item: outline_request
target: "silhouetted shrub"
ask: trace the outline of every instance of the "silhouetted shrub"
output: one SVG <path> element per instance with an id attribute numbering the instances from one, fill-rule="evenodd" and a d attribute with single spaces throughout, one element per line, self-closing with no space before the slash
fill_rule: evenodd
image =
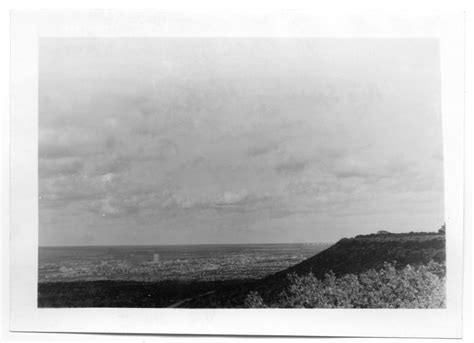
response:
<path id="1" fill-rule="evenodd" d="M 358 275 L 348 274 L 338 277 L 332 272 L 328 273 L 323 280 L 319 280 L 311 273 L 301 276 L 294 274 L 289 276 L 289 286 L 279 297 L 267 305 L 258 293 L 252 291 L 247 297 L 245 303 L 246 307 L 255 308 L 273 307 L 286 308 L 445 308 L 445 265 L 431 261 L 426 265 L 415 267 L 408 265 L 401 269 L 397 269 L 394 265 L 387 263 L 379 270 L 371 269 Z"/>

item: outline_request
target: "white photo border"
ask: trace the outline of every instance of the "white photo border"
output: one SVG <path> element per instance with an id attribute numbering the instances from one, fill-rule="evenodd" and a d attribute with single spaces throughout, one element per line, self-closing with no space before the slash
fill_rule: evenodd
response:
<path id="1" fill-rule="evenodd" d="M 11 182 L 10 282 L 10 330 L 36 332 L 143 333 L 180 334 L 210 334 L 255 335 L 419 337 L 460 338 L 462 328 L 464 149 L 464 14 L 442 15 L 340 15 L 293 11 L 281 12 L 173 12 L 90 10 L 92 11 L 54 11 L 16 12 L 12 13 L 11 40 L 10 154 Z M 447 308 L 430 310 L 379 309 L 171 309 L 107 308 L 75 308 L 49 309 L 37 307 L 38 243 L 38 38 L 43 37 L 217 37 L 267 37 L 424 38 L 439 38 L 441 57 L 441 77 L 444 152 L 446 237 L 447 245 Z"/>

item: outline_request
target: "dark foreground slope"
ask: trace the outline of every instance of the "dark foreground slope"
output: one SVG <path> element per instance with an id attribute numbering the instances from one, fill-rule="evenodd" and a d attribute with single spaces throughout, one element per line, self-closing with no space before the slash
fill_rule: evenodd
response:
<path id="1" fill-rule="evenodd" d="M 195 299 L 204 294 L 209 294 L 217 289 L 224 290 L 237 287 L 241 284 L 248 284 L 254 282 L 250 280 L 203 281 L 176 281 L 170 280 L 155 282 L 121 281 L 103 280 L 105 281 L 86 281 L 52 282 L 38 283 L 38 307 L 96 307 L 156 308 L 184 306 L 188 299 Z"/>
<path id="2" fill-rule="evenodd" d="M 258 292 L 262 297 L 264 301 L 271 301 L 287 288 L 289 283 L 288 275 L 292 274 L 301 275 L 311 273 L 319 279 L 324 279 L 326 273 L 331 271 L 337 276 L 348 274 L 359 274 L 372 269 L 378 270 L 382 268 L 386 262 L 394 264 L 398 268 L 402 268 L 408 265 L 414 266 L 425 265 L 432 261 L 440 263 L 445 262 L 445 236 L 437 233 L 410 233 L 406 234 L 381 234 L 363 235 L 348 239 L 343 239 L 324 251 L 296 265 L 256 282 L 237 285 L 233 289 L 219 290 L 208 296 L 201 297 L 187 303 L 185 307 L 243 307 L 247 296 L 251 292 Z"/>

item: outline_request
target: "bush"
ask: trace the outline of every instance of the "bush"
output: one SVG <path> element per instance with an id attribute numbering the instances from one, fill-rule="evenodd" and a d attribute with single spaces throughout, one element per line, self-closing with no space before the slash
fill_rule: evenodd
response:
<path id="1" fill-rule="evenodd" d="M 378 271 L 372 269 L 358 275 L 348 274 L 337 278 L 333 272 L 329 272 L 323 280 L 317 279 L 312 273 L 301 276 L 295 274 L 289 275 L 289 287 L 272 302 L 267 305 L 257 292 L 250 292 L 245 303 L 246 307 L 257 308 L 271 307 L 290 308 L 445 308 L 445 265 L 434 262 L 416 267 L 408 266 L 397 270 L 394 265 L 387 263 Z"/>
<path id="2" fill-rule="evenodd" d="M 247 296 L 245 300 L 245 304 L 244 306 L 248 308 L 263 308 L 267 307 L 264 302 L 262 298 L 258 293 L 259 292 L 251 291 Z"/>

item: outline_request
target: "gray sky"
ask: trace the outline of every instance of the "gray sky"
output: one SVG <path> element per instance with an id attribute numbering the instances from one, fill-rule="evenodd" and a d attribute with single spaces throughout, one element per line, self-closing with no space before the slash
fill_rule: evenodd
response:
<path id="1" fill-rule="evenodd" d="M 439 59 L 437 40 L 305 39 L 231 38 L 62 38 L 40 39 L 39 82 L 39 175 L 40 245 L 139 244 L 300 242 L 330 241 L 383 229 L 396 232 L 437 230 L 444 221 Z"/>

